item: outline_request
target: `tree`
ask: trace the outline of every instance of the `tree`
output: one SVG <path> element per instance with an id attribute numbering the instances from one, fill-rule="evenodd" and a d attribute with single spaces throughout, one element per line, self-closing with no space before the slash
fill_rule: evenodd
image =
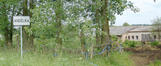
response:
<path id="1" fill-rule="evenodd" d="M 67 1 L 63 0 L 58 0 L 54 1 L 41 1 L 37 2 L 38 6 L 32 10 L 31 10 L 33 13 L 33 17 L 31 19 L 32 23 L 31 24 L 31 28 L 32 29 L 28 28 L 30 34 L 33 34 L 35 37 L 36 38 L 40 37 L 38 38 L 45 40 L 45 38 L 47 39 L 54 38 L 56 43 L 56 48 L 58 48 L 55 50 L 61 50 L 63 42 L 63 36 L 62 38 L 63 33 L 62 31 L 64 26 L 63 23 L 64 20 L 65 22 L 65 15 L 66 15 L 64 11 L 65 10 L 64 3 Z"/>
<path id="2" fill-rule="evenodd" d="M 64 6 L 63 8 L 64 4 L 63 6 L 64 1 L 62 0 L 58 0 L 56 1 L 55 1 L 54 5 L 56 5 L 52 8 L 54 8 L 56 19 L 56 29 L 57 27 L 56 36 L 56 41 L 59 46 L 59 47 L 61 51 L 62 45 L 62 36 L 61 38 L 62 30 L 62 22 L 65 18 L 64 17 L 65 13 L 64 12 Z"/>
<path id="3" fill-rule="evenodd" d="M 34 45 L 34 34 L 30 33 L 29 32 L 30 28 L 31 30 L 32 24 L 31 22 L 28 28 L 28 26 L 23 26 L 23 38 L 24 36 L 23 40 L 24 46 L 25 49 L 30 48 L 32 48 Z M 30 16 L 31 19 L 33 14 L 31 11 L 31 10 L 35 8 L 36 4 L 37 1 L 35 0 L 28 0 L 30 1 L 27 0 L 23 0 L 21 4 L 21 5 L 23 8 L 19 10 L 22 11 L 20 15 L 25 16 Z"/>
<path id="4" fill-rule="evenodd" d="M 6 46 L 11 47 L 12 45 L 13 30 L 13 16 L 16 15 L 17 10 L 15 10 L 20 8 L 18 6 L 20 1 L 18 0 L 1 0 L 0 5 L 0 9 L 1 7 L 0 12 L 0 30 L 5 39 L 5 42 Z"/>
<path id="5" fill-rule="evenodd" d="M 156 34 L 158 38 L 159 41 L 161 41 L 161 18 L 157 18 L 153 20 L 153 25 L 152 23 L 153 29 L 154 34 Z"/>
<path id="6" fill-rule="evenodd" d="M 86 15 L 87 16 L 91 18 L 92 21 L 93 19 L 93 24 L 90 25 L 96 26 L 95 27 L 96 31 L 95 35 L 96 33 L 96 44 L 106 44 L 110 41 L 109 26 L 109 22 L 114 22 L 115 18 L 115 16 L 116 14 L 121 15 L 123 11 L 127 8 L 129 8 L 133 10 L 135 12 L 138 10 L 136 9 L 135 9 L 133 5 L 130 1 L 124 0 L 100 0 L 102 1 L 98 0 L 81 0 L 83 1 L 79 1 L 77 5 L 80 4 L 80 6 L 78 6 L 83 8 L 80 8 L 84 10 L 82 11 L 83 12 L 79 11 L 81 15 L 84 11 L 86 13 L 80 16 L 81 17 L 85 17 L 86 19 Z"/>
<path id="7" fill-rule="evenodd" d="M 126 22 L 122 25 L 125 26 L 131 26 Z"/>
<path id="8" fill-rule="evenodd" d="M 37 7 L 34 8 L 30 10 L 33 14 L 31 20 L 31 28 L 28 28 L 29 34 L 33 34 L 35 38 L 36 39 L 43 40 L 41 44 L 46 45 L 44 42 L 49 39 L 53 39 L 55 40 L 51 43 L 55 46 L 56 44 L 56 48 L 62 48 L 69 43 L 73 44 L 71 46 L 80 44 L 80 46 L 82 50 L 82 52 L 87 52 L 89 46 L 93 46 L 93 44 L 106 44 L 108 43 L 110 39 L 109 28 L 109 23 L 115 20 L 115 16 L 116 14 L 121 15 L 123 11 L 127 8 L 129 8 L 133 9 L 134 7 L 130 1 L 122 0 L 100 0 L 65 0 L 47 1 L 42 0 L 41 2 L 37 2 Z M 80 41 L 75 41 L 77 39 Z M 111 1 L 110 3 L 108 2 Z"/>
<path id="9" fill-rule="evenodd" d="M 96 0 L 91 2 L 95 4 L 91 4 L 89 3 L 91 5 L 91 9 L 92 15 L 96 15 L 93 17 L 93 20 L 96 25 L 96 43 L 99 44 L 104 44 L 108 43 L 110 39 L 109 28 L 109 24 L 110 22 L 114 22 L 116 13 L 117 15 L 121 15 L 123 14 L 122 12 L 127 8 L 129 8 L 135 12 L 139 11 L 133 6 L 133 5 L 130 1 L 122 0 L 104 0 L 98 1 L 100 0 Z"/>

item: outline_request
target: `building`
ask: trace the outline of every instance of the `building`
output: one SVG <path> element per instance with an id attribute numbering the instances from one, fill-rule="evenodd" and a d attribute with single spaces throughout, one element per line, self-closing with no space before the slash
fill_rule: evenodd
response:
<path id="1" fill-rule="evenodd" d="M 125 40 L 140 41 L 152 41 L 157 40 L 157 36 L 153 34 L 152 26 L 117 26 L 115 27 L 110 27 L 110 33 L 111 35 L 115 35 L 124 42 Z"/>

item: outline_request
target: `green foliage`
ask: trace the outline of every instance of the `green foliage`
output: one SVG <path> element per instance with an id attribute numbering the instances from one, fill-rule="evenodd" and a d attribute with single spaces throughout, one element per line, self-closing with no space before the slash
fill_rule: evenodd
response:
<path id="1" fill-rule="evenodd" d="M 152 46 L 156 46 L 159 45 L 159 41 L 155 41 L 150 43 Z"/>
<path id="2" fill-rule="evenodd" d="M 156 61 L 150 63 L 149 66 L 161 66 L 161 61 L 160 60 L 156 60 Z"/>
<path id="3" fill-rule="evenodd" d="M 59 56 L 55 57 L 54 57 L 52 53 L 42 54 L 43 53 L 31 52 L 25 52 L 23 58 L 23 62 L 20 58 L 20 53 L 13 49 L 12 50 L 6 49 L 2 49 L 1 47 L 0 54 L 0 66 L 130 66 L 134 65 L 132 61 L 132 60 L 129 59 L 129 54 L 125 52 L 124 52 L 121 54 L 116 52 L 112 53 L 111 54 L 109 57 L 98 56 L 93 58 L 94 59 L 83 59 L 81 56 L 72 54 L 65 54 L 65 53 Z"/>
<path id="4" fill-rule="evenodd" d="M 122 25 L 125 26 L 131 26 L 126 22 Z"/>
<path id="5" fill-rule="evenodd" d="M 56 47 L 56 43 L 52 41 L 55 41 L 55 39 L 44 39 L 42 42 L 42 39 L 36 39 L 34 40 L 35 44 L 34 45 L 36 46 L 34 46 L 37 51 L 50 51 L 48 50 Z"/>
<path id="6" fill-rule="evenodd" d="M 40 6 L 35 8 L 32 10 L 31 10 L 33 13 L 31 20 L 31 26 L 33 27 L 26 27 L 26 31 L 31 35 L 33 35 L 36 37 L 34 38 L 39 38 L 43 39 L 48 38 L 46 39 L 53 37 L 54 37 L 54 33 L 56 33 L 56 29 L 58 29 L 54 26 L 56 25 L 55 20 L 52 19 L 56 19 L 54 18 L 56 17 L 51 14 L 52 13 L 52 9 L 51 8 L 50 10 L 51 6 L 49 8 L 49 4 L 51 3 L 44 3 L 44 4 L 43 6 L 41 2 L 40 5 Z"/>
<path id="7" fill-rule="evenodd" d="M 5 29 L 6 31 L 9 27 L 9 23 L 8 18 L 6 14 L 0 14 L 0 32 L 3 36 L 6 32 Z"/>
<path id="8" fill-rule="evenodd" d="M 4 39 L 1 39 L 0 37 L 0 47 L 5 47 L 5 43 Z"/>
<path id="9" fill-rule="evenodd" d="M 13 35 L 13 39 L 14 37 L 12 45 L 13 48 L 17 48 L 20 47 L 20 37 L 17 33 L 16 35 Z M 19 42 L 19 46 L 18 44 Z"/>
<path id="10" fill-rule="evenodd" d="M 5 37 L 2 39 L 5 39 L 4 42 L 5 40 L 4 45 L 5 43 L 7 47 L 10 46 L 11 46 L 12 42 L 13 28 L 13 22 L 12 24 L 13 20 L 13 16 L 14 16 L 16 11 L 20 11 L 15 9 L 18 9 L 20 7 L 18 7 L 20 0 L 1 0 L 0 5 L 0 34 Z"/>
<path id="11" fill-rule="evenodd" d="M 117 41 L 118 39 L 118 37 L 114 35 L 111 36 L 111 37 L 113 41 Z"/>
<path id="12" fill-rule="evenodd" d="M 9 29 L 10 25 L 11 27 L 10 20 L 11 18 L 8 17 L 12 17 L 10 16 L 14 13 L 11 13 L 16 11 L 14 10 L 13 12 L 13 8 L 16 8 L 14 7 L 19 5 L 18 4 L 20 0 L 1 0 L 0 5 L 0 31 L 1 33 L 5 33 L 5 30 L 8 29 Z M 19 7 L 17 7 L 17 8 L 18 8 Z"/>
<path id="13" fill-rule="evenodd" d="M 110 64 L 111 62 L 112 66 L 130 66 L 134 65 L 131 59 L 129 59 L 129 54 L 125 52 L 124 51 L 121 55 L 119 52 L 118 52 L 111 53 L 111 56 L 109 56 Z M 117 60 L 116 61 L 116 59 L 117 59 Z"/>
<path id="14" fill-rule="evenodd" d="M 123 44 L 124 47 L 135 47 L 142 44 L 140 43 L 142 42 L 136 41 L 132 41 L 126 40 Z"/>
<path id="15" fill-rule="evenodd" d="M 92 21 L 86 18 L 82 18 L 85 19 L 80 21 L 79 18 L 82 17 L 77 15 L 79 15 L 76 11 L 80 10 L 81 12 L 81 8 L 79 9 L 75 7 L 79 7 L 76 5 L 71 6 L 67 5 L 68 6 L 64 6 L 65 9 L 66 7 L 65 11 L 69 11 L 69 14 L 66 15 L 65 12 L 63 16 L 68 16 L 68 19 L 65 20 L 65 17 L 62 17 L 64 21 L 60 23 L 62 23 L 60 37 L 62 38 L 63 42 L 63 47 L 74 48 L 80 48 L 80 37 L 79 33 L 81 29 L 82 29 L 85 34 L 85 38 L 87 42 L 85 43 L 90 44 L 96 44 L 92 42 L 95 42 L 94 30 L 92 29 L 95 29 L 95 26 L 94 26 Z M 55 6 L 60 4 L 55 3 L 53 4 L 49 2 L 47 2 L 43 4 L 40 3 L 40 6 L 35 8 L 32 10 L 31 10 L 33 13 L 33 15 L 31 19 L 31 26 L 33 27 L 27 28 L 26 26 L 26 30 L 27 30 L 29 34 L 34 34 L 34 35 L 37 40 L 38 38 L 40 42 L 36 41 L 35 45 L 38 45 L 39 47 L 39 43 L 42 44 L 41 42 L 41 40 L 45 42 L 48 42 L 45 39 L 49 40 L 52 39 L 56 39 L 52 41 L 56 41 L 57 34 L 56 36 L 56 34 L 58 29 L 57 26 L 56 15 L 54 11 L 56 10 L 56 7 L 52 6 L 55 5 Z M 55 11 L 60 13 L 57 14 L 61 13 L 61 11 Z M 42 43 L 45 44 L 51 43 L 49 42 L 47 43 Z M 53 42 L 54 46 L 56 43 Z M 72 10 L 70 9 L 67 8 L 72 8 Z M 72 17 L 71 14 L 74 14 Z M 77 9 L 79 10 L 75 10 L 75 8 Z"/>
<path id="16" fill-rule="evenodd" d="M 56 41 L 57 37 L 60 37 L 62 41 L 63 48 L 77 49 L 81 48 L 80 41 L 80 31 L 84 31 L 83 32 L 85 36 L 83 39 L 85 40 L 86 45 L 85 45 L 88 50 L 92 44 L 96 44 L 95 41 L 96 41 L 95 34 L 95 29 L 98 28 L 98 23 L 94 22 L 95 18 L 98 17 L 100 25 L 104 24 L 104 18 L 107 17 L 111 22 L 115 20 L 115 16 L 116 14 L 121 15 L 126 8 L 134 8 L 134 7 L 130 1 L 124 0 L 110 0 L 111 3 L 107 4 L 111 7 L 105 8 L 105 13 L 101 12 L 104 11 L 103 6 L 104 6 L 108 6 L 104 4 L 104 1 L 96 0 L 75 0 L 71 1 L 63 0 L 57 0 L 53 2 L 43 0 L 40 2 L 33 3 L 37 5 L 37 6 L 31 10 L 30 10 L 32 14 L 30 27 L 26 27 L 24 28 L 27 33 L 27 34 L 35 36 L 34 37 L 34 49 L 35 47 L 38 52 L 40 52 L 44 50 L 51 50 L 55 48 L 58 48 L 58 44 Z M 83 60 L 80 56 L 77 56 L 73 58 L 74 54 L 73 55 L 65 56 L 66 54 L 62 56 L 57 58 L 53 57 L 53 54 L 46 55 L 33 52 L 29 53 L 25 52 L 24 55 L 25 55 L 23 59 L 22 65 L 27 66 L 51 66 L 55 65 L 58 66 L 62 66 L 66 65 L 69 66 L 74 66 L 78 65 L 83 66 L 89 66 L 97 64 L 100 66 L 108 66 L 106 65 L 113 66 L 119 65 L 122 66 L 127 66 L 131 64 L 132 63 L 126 63 L 129 61 L 128 58 L 127 54 L 112 53 L 110 57 L 108 58 L 101 57 L 97 57 L 92 60 Z M 19 64 L 21 63 L 19 59 L 19 55 L 14 52 L 16 51 L 6 51 L 6 53 L 4 52 L 0 53 L 0 64 L 3 66 L 20 66 Z M 3 10 L 5 13 L 5 17 L 1 19 L 0 20 L 1 23 L 5 22 L 7 24 L 3 24 L 4 27 L 6 25 L 9 26 L 9 20 L 7 16 L 10 14 L 4 11 L 8 11 L 4 9 Z M 98 13 L 99 16 L 95 16 L 97 10 L 97 8 L 100 13 Z M 113 40 L 117 40 L 117 38 L 113 36 Z M 102 31 L 101 33 L 106 34 L 108 33 Z M 18 11 L 18 12 L 15 13 L 22 12 L 23 11 L 19 10 Z M 109 14 L 107 15 L 101 15 L 102 13 L 105 14 Z M 28 5 L 23 5 L 23 7 L 27 6 Z M 56 33 L 60 32 L 60 34 L 59 35 Z M 4 5 L 8 5 L 10 4 L 6 4 Z M 3 58 L 1 61 L 1 57 Z M 4 17 L 2 16 L 0 16 L 0 17 Z M 61 26 L 59 24 L 60 22 Z M 16 41 L 15 38 L 14 41 Z M 90 62 L 94 61 L 93 62 L 93 63 Z M 23 37 L 26 38 L 28 37 Z"/>
<path id="17" fill-rule="evenodd" d="M 98 56 L 93 59 L 90 60 L 94 63 L 92 64 L 94 64 L 98 66 L 130 66 L 134 65 L 133 61 L 129 58 L 129 54 L 125 52 L 124 51 L 121 55 L 119 52 L 114 52 L 109 54 L 111 55 L 107 57 L 99 56 Z"/>
<path id="18" fill-rule="evenodd" d="M 39 2 L 35 1 L 33 4 L 35 5 L 38 5 L 33 8 L 32 10 L 30 9 L 30 11 L 32 13 L 32 17 L 31 17 L 31 26 L 30 27 L 25 27 L 25 31 L 27 31 L 30 35 L 33 35 L 35 39 L 36 38 L 36 39 L 38 38 L 38 39 L 43 41 L 46 42 L 46 40 L 45 39 L 50 40 L 50 39 L 55 39 L 57 37 L 57 32 L 59 32 L 60 29 L 60 36 L 62 38 L 64 45 L 67 45 L 64 43 L 69 42 L 69 43 L 75 42 L 76 44 L 80 44 L 79 41 L 78 41 L 80 37 L 79 37 L 79 32 L 80 32 L 80 30 L 82 30 L 83 29 L 85 34 L 86 34 L 85 36 L 87 37 L 85 37 L 86 38 L 87 44 L 96 44 L 94 43 L 95 42 L 94 40 L 95 40 L 94 31 L 97 28 L 96 23 L 94 23 L 94 21 L 96 17 L 95 18 L 96 10 L 98 9 L 99 11 L 101 11 L 101 7 L 103 7 L 104 6 L 104 1 L 100 1 L 100 0 L 81 0 L 81 1 L 78 1 L 78 0 L 57 0 L 52 2 L 48 0 L 46 2 L 45 0 L 41 0 L 41 1 L 39 1 Z M 107 16 L 110 19 L 110 21 L 114 21 L 115 20 L 115 14 L 121 15 L 126 8 L 132 8 L 133 9 L 134 7 L 133 4 L 130 1 L 127 1 L 127 0 L 110 0 L 110 3 L 108 4 L 110 7 L 107 8 L 106 9 L 110 9 L 110 10 L 107 10 L 107 12 L 106 12 L 108 15 Z M 21 7 L 17 7 L 20 6 L 20 4 L 23 5 L 23 7 L 25 7 L 25 5 L 21 4 L 21 1 L 20 0 L 1 0 L 4 1 L 4 3 L 0 3 L 0 5 L 6 5 L 7 6 L 6 9 L 3 9 L 1 10 L 2 12 L 0 12 L 0 14 L 4 14 L 3 16 L 0 16 L 0 17 L 3 17 L 2 19 L 0 19 L 0 24 L 3 24 L 3 26 L 6 26 L 6 27 L 2 27 L 0 26 L 0 30 L 5 30 L 6 27 L 8 28 L 8 26 L 11 26 L 9 25 L 10 22 L 9 22 L 9 18 L 7 16 L 10 15 L 9 13 L 12 11 L 10 9 L 12 9 L 13 7 L 12 7 L 9 9 L 9 6 L 16 6 L 16 8 L 15 11 L 12 12 L 15 13 L 15 16 L 17 13 L 21 13 Z M 60 28 L 58 28 L 58 22 L 61 22 L 62 25 L 61 25 L 61 31 Z M 99 16 L 98 17 L 100 18 L 100 21 L 102 18 L 99 17 L 101 16 L 101 13 L 98 14 Z M 77 39 L 77 43 L 76 43 L 76 41 L 71 41 L 71 40 L 73 40 L 73 39 Z M 8 11 L 8 12 L 5 12 L 5 11 Z M 6 17 L 3 17 L 5 15 Z M 6 23 L 5 25 L 4 23 Z M 6 20 L 6 21 L 3 21 Z M 104 21 L 101 21 L 104 22 Z M 4 31 L 1 31 L 4 32 Z M 41 43 L 41 41 L 40 42 Z"/>
<path id="19" fill-rule="evenodd" d="M 161 24 L 161 18 L 157 17 L 159 18 L 154 19 L 153 22 L 152 27 L 153 25 L 152 31 L 153 29 L 153 34 L 158 36 L 158 40 L 161 41 L 161 26 L 160 28 Z"/>

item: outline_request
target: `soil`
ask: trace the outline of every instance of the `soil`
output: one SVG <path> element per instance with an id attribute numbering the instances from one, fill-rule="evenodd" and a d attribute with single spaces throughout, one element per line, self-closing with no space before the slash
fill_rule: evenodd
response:
<path id="1" fill-rule="evenodd" d="M 156 60 L 160 60 L 161 62 L 161 45 L 159 45 L 155 47 L 153 47 L 149 45 L 143 45 L 145 46 L 141 46 L 133 48 L 126 48 L 123 50 L 130 52 L 132 52 L 132 55 L 130 57 L 134 62 L 136 66 L 146 66 L 152 62 L 154 62 Z"/>

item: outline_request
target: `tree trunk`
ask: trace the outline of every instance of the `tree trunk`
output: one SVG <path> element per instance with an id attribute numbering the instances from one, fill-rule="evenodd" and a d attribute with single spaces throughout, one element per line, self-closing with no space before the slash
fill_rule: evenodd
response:
<path id="1" fill-rule="evenodd" d="M 34 44 L 34 35 L 33 34 L 29 36 L 29 43 L 31 48 L 33 48 Z M 34 1 L 32 0 L 30 0 L 30 9 L 33 9 L 34 7 Z M 29 12 L 30 19 L 32 16 L 32 12 Z M 30 29 L 32 25 L 32 24 L 31 22 L 30 25 Z"/>
<path id="2" fill-rule="evenodd" d="M 161 43 L 161 33 L 160 35 L 161 31 L 159 29 L 158 32 L 158 39 Z"/>
<path id="3" fill-rule="evenodd" d="M 109 21 L 107 17 L 107 11 L 108 5 L 107 7 L 108 3 L 108 0 L 104 0 L 104 5 L 102 7 L 102 15 L 101 13 L 102 17 L 103 20 L 101 21 L 103 21 L 102 24 L 103 22 L 102 27 L 103 25 L 102 30 L 105 34 L 102 35 L 102 44 L 107 44 L 108 43 L 110 39 L 109 28 Z"/>
<path id="4" fill-rule="evenodd" d="M 24 45 L 24 48 L 27 49 L 33 48 L 34 44 L 33 46 L 34 42 L 34 35 L 32 34 L 33 35 L 29 35 L 25 30 L 23 26 L 23 39 L 24 43 L 23 41 Z M 24 3 L 23 7 L 24 5 L 23 10 L 23 16 L 30 16 L 31 19 L 32 15 L 32 14 L 29 10 L 34 8 L 34 5 L 33 0 L 30 0 L 29 5 L 30 5 L 30 9 L 26 8 L 28 7 L 27 3 L 28 5 L 28 0 L 24 0 Z M 30 29 L 31 27 L 31 23 L 29 27 Z"/>
<path id="5" fill-rule="evenodd" d="M 24 0 L 23 9 L 23 16 L 28 16 L 29 15 L 28 12 L 27 3 L 28 5 L 28 0 Z"/>
<path id="6" fill-rule="evenodd" d="M 22 29 L 23 29 L 22 35 L 23 33 L 23 45 L 24 49 L 26 49 L 28 44 L 28 35 L 24 28 L 24 25 Z M 27 6 L 28 0 L 24 0 L 23 5 L 23 16 L 28 16 L 28 11 Z"/>
<path id="7" fill-rule="evenodd" d="M 61 20 L 59 16 L 57 15 L 56 19 L 57 25 L 56 40 L 56 41 L 59 46 L 60 51 L 62 48 L 62 39 L 60 35 L 61 35 L 61 31 L 62 29 L 61 24 Z"/>
<path id="8" fill-rule="evenodd" d="M 20 47 L 20 37 L 17 33 L 16 35 L 16 39 L 17 43 L 16 41 L 17 45 L 17 51 Z"/>
<path id="9" fill-rule="evenodd" d="M 56 36 L 56 42 L 58 45 L 61 52 L 62 49 L 62 40 L 61 36 L 62 26 L 61 20 L 63 19 L 62 16 L 63 16 L 61 12 L 63 12 L 63 8 L 62 10 L 63 6 L 62 1 L 60 0 L 56 1 L 58 2 L 58 4 L 55 10 L 56 16 L 56 22 L 57 26 L 56 24 L 57 29 Z"/>
<path id="10" fill-rule="evenodd" d="M 11 24 L 10 28 L 9 37 L 9 42 L 11 45 L 12 47 L 13 37 L 13 17 L 15 13 L 14 14 L 15 6 L 13 6 L 12 14 L 11 19 L 11 23 L 9 24 Z"/>
<path id="11" fill-rule="evenodd" d="M 100 27 L 99 14 L 98 16 L 99 12 L 98 9 L 96 10 L 95 19 L 97 27 L 96 28 L 96 43 L 97 45 L 101 44 L 100 41 L 101 43 L 100 34 Z"/>
<path id="12" fill-rule="evenodd" d="M 101 28 L 103 33 L 101 33 L 101 44 L 107 45 L 110 39 L 109 28 L 109 21 L 107 17 L 108 16 L 107 9 L 108 11 L 107 7 L 108 9 L 108 0 L 101 0 L 104 2 L 102 7 L 101 8 L 101 22 L 102 20 L 101 24 L 102 22 L 101 26 L 102 24 Z M 107 51 L 108 50 L 106 50 L 103 55 L 105 55 Z M 104 48 L 103 46 L 102 49 Z"/>
<path id="13" fill-rule="evenodd" d="M 9 41 L 9 31 L 7 27 L 5 29 L 5 35 L 4 33 L 5 39 L 5 43 L 8 48 L 11 47 L 11 43 Z"/>
<path id="14" fill-rule="evenodd" d="M 5 13 L 2 14 L 4 17 L 3 23 L 4 22 L 3 24 L 5 24 L 4 27 L 4 34 L 5 40 L 5 44 L 8 48 L 11 47 L 10 38 L 9 33 L 10 33 L 8 28 L 9 24 L 8 18 L 7 14 L 7 10 L 5 3 L 3 1 L 3 8 L 6 8 L 4 10 L 6 10 L 6 11 L 3 12 Z"/>
<path id="15" fill-rule="evenodd" d="M 80 39 L 82 51 L 83 53 L 86 52 L 85 41 L 85 37 L 83 31 L 83 29 L 81 29 L 80 34 Z"/>

